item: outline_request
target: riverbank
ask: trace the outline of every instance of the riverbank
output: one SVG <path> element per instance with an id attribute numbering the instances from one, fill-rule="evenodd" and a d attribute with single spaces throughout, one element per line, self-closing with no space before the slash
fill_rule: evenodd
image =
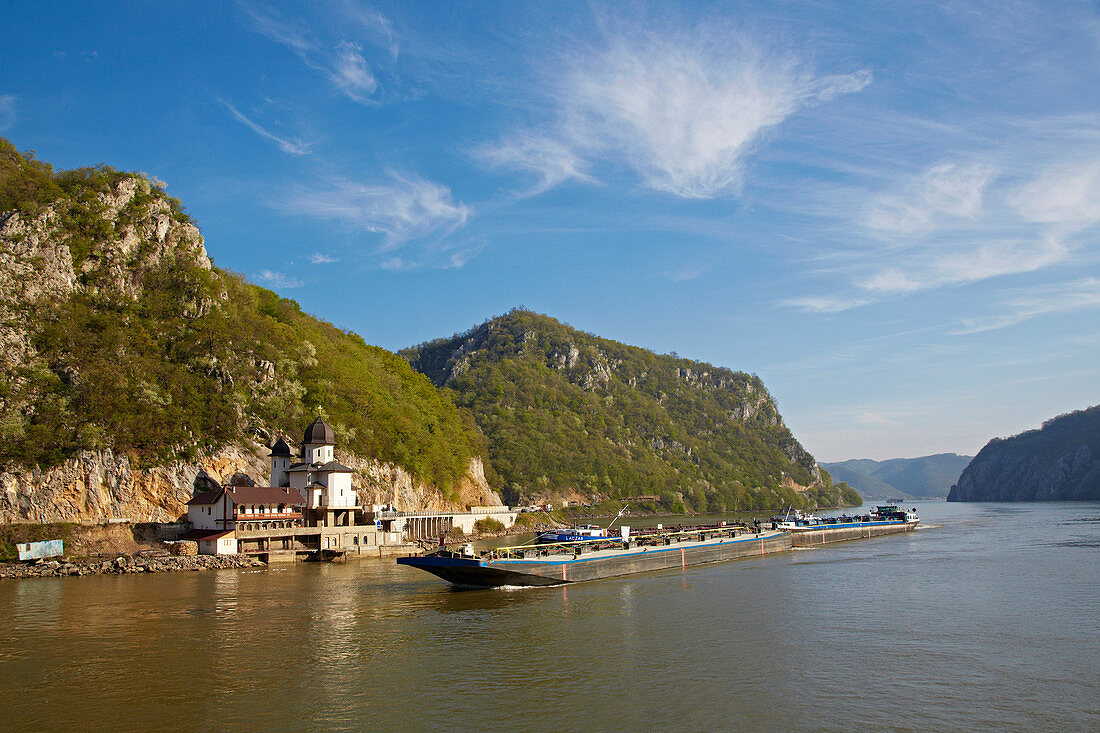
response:
<path id="1" fill-rule="evenodd" d="M 0 579 L 17 579 L 39 577 L 83 576 L 91 575 L 180 572 L 193 572 L 219 569 L 267 567 L 262 561 L 244 555 L 218 555 L 174 556 L 149 553 L 140 553 L 136 555 L 122 555 L 112 558 L 84 558 L 78 559 L 66 558 L 28 563 L 10 563 L 0 564 Z"/>

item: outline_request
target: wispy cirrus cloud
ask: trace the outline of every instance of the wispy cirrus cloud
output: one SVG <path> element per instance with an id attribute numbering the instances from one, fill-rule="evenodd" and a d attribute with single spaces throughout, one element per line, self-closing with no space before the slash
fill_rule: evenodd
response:
<path id="1" fill-rule="evenodd" d="M 321 252 L 316 252 L 311 254 L 308 258 L 311 264 L 317 265 L 324 264 L 329 264 L 337 262 L 338 258 L 332 256 Z"/>
<path id="2" fill-rule="evenodd" d="M 889 265 L 883 266 L 868 277 L 856 279 L 855 284 L 862 289 L 871 293 L 887 295 L 904 295 L 941 286 L 976 282 L 999 276 L 1035 271 L 1065 260 L 1070 250 L 1060 238 L 1048 236 L 1031 241 L 995 241 L 976 243 L 953 242 L 944 247 L 929 245 L 903 255 L 895 255 Z"/>
<path id="3" fill-rule="evenodd" d="M 568 180 L 592 181 L 591 169 L 599 162 L 629 167 L 651 189 L 686 198 L 709 198 L 739 191 L 747 158 L 768 133 L 800 109 L 863 89 L 872 80 L 870 71 L 818 77 L 795 52 L 769 50 L 736 30 L 714 24 L 658 34 L 631 28 L 606 35 L 604 48 L 579 50 L 567 58 L 550 97 L 554 117 L 540 129 L 518 131 L 479 151 L 485 161 L 535 173 L 539 178 L 535 193 Z"/>
<path id="4" fill-rule="evenodd" d="M 270 131 L 245 115 L 231 103 L 222 100 L 222 103 L 232 115 L 236 119 L 257 134 L 274 143 L 284 152 L 294 155 L 306 155 L 310 153 L 313 143 L 304 141 L 300 139 L 281 136 Z"/>
<path id="5" fill-rule="evenodd" d="M 498 143 L 483 146 L 474 152 L 490 166 L 518 169 L 533 173 L 538 179 L 532 187 L 521 193 L 524 197 L 537 195 L 572 179 L 595 184 L 596 180 L 589 172 L 591 164 L 579 155 L 571 145 L 548 136 L 529 132 L 520 132 Z"/>
<path id="6" fill-rule="evenodd" d="M 1030 273 L 1071 261 L 1090 242 L 1085 232 L 1100 222 L 1100 156 L 1088 153 L 1088 143 L 1073 162 L 1038 160 L 1020 166 L 1020 150 L 987 157 L 984 162 L 942 161 L 900 182 L 893 191 L 869 195 L 860 215 L 849 222 L 848 238 L 857 243 L 848 258 L 850 264 L 837 266 L 830 276 L 846 278 L 851 292 L 786 300 L 784 304 L 807 312 L 833 313 L 941 287 L 969 284 L 1005 276 Z M 997 321 L 1009 325 L 1019 322 L 1014 315 Z"/>
<path id="7" fill-rule="evenodd" d="M 952 332 L 956 335 L 964 335 L 1006 328 L 1043 315 L 1068 313 L 1100 309 L 1100 280 L 1093 278 L 1083 278 L 1072 282 L 1018 292 L 1005 299 L 999 306 L 1003 312 L 989 317 L 963 319 L 961 327 Z"/>
<path id="8" fill-rule="evenodd" d="M 287 21 L 274 10 L 241 2 L 241 7 L 248 17 L 253 29 L 292 50 L 306 66 L 321 74 L 349 99 L 362 104 L 378 104 L 374 96 L 379 87 L 379 81 L 367 58 L 363 45 L 356 40 L 349 40 L 332 33 L 322 39 L 306 21 Z M 346 2 L 343 7 L 343 16 L 351 20 L 361 29 L 366 28 L 382 42 L 391 58 L 396 59 L 398 49 L 388 22 L 382 15 Z"/>
<path id="9" fill-rule="evenodd" d="M 455 202 L 448 187 L 418 177 L 391 173 L 388 181 L 376 183 L 362 183 L 345 179 L 332 179 L 324 190 L 298 191 L 284 205 L 288 211 L 321 218 L 338 220 L 370 232 L 382 234 L 382 251 L 398 248 L 407 242 L 418 240 L 440 240 L 462 227 L 474 213 L 471 207 Z"/>
<path id="10" fill-rule="evenodd" d="M 1100 156 L 1051 166 L 1009 196 L 1009 200 L 1021 217 L 1029 221 L 1051 224 L 1070 230 L 1088 227 L 1100 222 Z"/>
<path id="11" fill-rule="evenodd" d="M 864 298 L 833 296 L 808 296 L 781 300 L 782 305 L 805 312 L 821 314 L 834 314 L 839 313 L 868 304 L 871 300 Z"/>
<path id="12" fill-rule="evenodd" d="M 442 241 L 428 244 L 412 254 L 406 253 L 389 257 L 380 263 L 381 269 L 397 272 L 426 268 L 443 269 L 460 269 L 485 248 L 485 241 L 471 241 L 449 242 Z"/>
<path id="13" fill-rule="evenodd" d="M 274 288 L 287 289 L 302 287 L 305 283 L 300 279 L 275 271 L 264 269 L 257 276 L 260 281 Z"/>
<path id="14" fill-rule="evenodd" d="M 16 119 L 16 97 L 13 95 L 0 95 L 0 132 L 4 132 L 11 128 L 14 124 Z"/>
<path id="15" fill-rule="evenodd" d="M 961 165 L 954 163 L 944 163 L 932 167 L 907 184 L 903 192 L 880 196 L 871 202 L 865 220 L 866 226 L 879 231 L 909 234 L 947 225 L 973 221 L 981 214 L 984 192 L 995 172 L 991 166 L 982 164 Z"/>

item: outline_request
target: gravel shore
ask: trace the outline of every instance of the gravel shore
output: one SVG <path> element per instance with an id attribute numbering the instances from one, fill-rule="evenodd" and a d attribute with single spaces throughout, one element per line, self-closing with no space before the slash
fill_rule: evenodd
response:
<path id="1" fill-rule="evenodd" d="M 247 556 L 227 555 L 172 556 L 168 555 L 139 554 L 135 555 L 121 555 L 111 558 L 57 559 L 38 562 L 0 564 L 0 578 L 21 578 L 143 573 L 173 572 L 236 568 L 267 567 L 262 561 Z"/>

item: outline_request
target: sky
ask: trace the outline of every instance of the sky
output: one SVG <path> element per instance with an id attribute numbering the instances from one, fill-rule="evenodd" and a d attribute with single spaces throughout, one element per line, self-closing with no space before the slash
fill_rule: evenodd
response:
<path id="1" fill-rule="evenodd" d="M 1094 2 L 666 2 L 240 2 L 8 2 L 0 19 L 0 134 L 61 170 L 103 162 L 161 180 L 197 221 L 214 262 L 300 303 L 304 310 L 392 350 L 461 332 L 514 307 L 527 307 L 602 337 L 760 375 L 793 433 L 819 461 L 977 452 L 987 441 L 1037 427 L 1049 417 L 1100 403 L 1100 7 Z"/>

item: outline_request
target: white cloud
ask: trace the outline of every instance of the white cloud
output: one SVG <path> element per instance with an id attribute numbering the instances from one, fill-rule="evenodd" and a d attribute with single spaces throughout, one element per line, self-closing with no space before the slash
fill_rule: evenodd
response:
<path id="1" fill-rule="evenodd" d="M 1090 243 L 1081 233 L 1100 222 L 1100 160 L 1085 143 L 1082 158 L 1070 164 L 1028 160 L 1019 148 L 984 155 L 1000 164 L 957 161 L 940 162 L 900 183 L 893 192 L 867 194 L 869 203 L 839 229 L 848 241 L 848 265 L 831 269 L 829 276 L 847 276 L 854 293 L 787 300 L 785 305 L 809 312 L 830 313 L 947 286 L 965 285 L 999 277 L 1033 272 L 1068 262 Z"/>
<path id="2" fill-rule="evenodd" d="M 865 278 L 856 280 L 855 284 L 864 290 L 887 295 L 902 295 L 941 286 L 976 282 L 994 277 L 1034 271 L 1065 260 L 1070 251 L 1059 238 L 1045 237 L 1034 241 L 1018 241 L 962 242 L 943 247 L 928 245 L 904 255 L 895 255 L 891 258 L 893 263 L 885 266 Z"/>
<path id="3" fill-rule="evenodd" d="M 782 300 L 782 305 L 806 312 L 822 314 L 835 314 L 863 306 L 870 302 L 866 299 L 828 296 L 805 297 Z"/>
<path id="4" fill-rule="evenodd" d="M 609 38 L 605 49 L 578 54 L 565 65 L 552 99 L 557 119 L 542 132 L 522 131 L 483 151 L 486 159 L 539 173 L 539 191 L 570 178 L 585 180 L 592 161 L 608 160 L 630 166 L 649 188 L 688 198 L 709 198 L 739 190 L 746 158 L 768 132 L 803 107 L 862 89 L 872 80 L 869 72 L 815 78 L 805 64 L 793 55 L 766 51 L 737 32 L 698 28 L 685 33 L 629 33 Z"/>
<path id="5" fill-rule="evenodd" d="M 1051 314 L 1061 314 L 1087 310 L 1100 309 L 1100 280 L 1093 278 L 1085 278 L 1072 282 L 1018 293 L 1001 304 L 1005 312 L 999 315 L 981 319 L 964 319 L 961 328 L 953 332 L 957 335 L 970 334 L 1006 328 L 1036 317 Z"/>
<path id="6" fill-rule="evenodd" d="M 241 5 L 256 31 L 291 49 L 306 66 L 322 74 L 347 97 L 359 103 L 368 104 L 376 103 L 372 96 L 378 88 L 378 81 L 365 56 L 361 45 L 347 40 L 319 40 L 306 24 L 283 21 L 273 10 Z M 345 8 L 345 16 L 360 24 L 382 34 L 392 57 L 396 59 L 397 47 L 387 21 L 380 15 L 349 4 Z"/>
<path id="7" fill-rule="evenodd" d="M 240 112 L 234 105 L 223 101 L 222 103 L 237 120 L 262 137 L 276 143 L 283 152 L 295 155 L 308 155 L 313 144 L 297 139 L 293 139 L 279 136 L 266 129 Z"/>
<path id="8" fill-rule="evenodd" d="M 0 132 L 4 132 L 14 125 L 16 118 L 16 97 L 13 95 L 0 95 Z"/>
<path id="9" fill-rule="evenodd" d="M 319 252 L 315 252 L 309 256 L 310 263 L 316 265 L 333 263 L 338 261 L 338 259 L 330 255 Z"/>
<path id="10" fill-rule="evenodd" d="M 258 279 L 262 282 L 275 288 L 288 289 L 301 287 L 305 284 L 302 280 L 277 272 L 264 269 L 258 275 Z"/>
<path id="11" fill-rule="evenodd" d="M 571 179 L 594 183 L 595 179 L 588 173 L 589 164 L 579 156 L 571 146 L 550 137 L 523 132 L 498 144 L 484 146 L 475 152 L 484 162 L 497 167 L 510 167 L 532 172 L 540 179 L 533 187 L 523 193 L 524 197 L 536 195 Z"/>
<path id="12" fill-rule="evenodd" d="M 329 79 L 350 98 L 362 102 L 367 101 L 369 97 L 378 87 L 378 82 L 368 66 L 366 60 L 363 56 L 361 46 L 348 42 L 341 42 L 334 53 L 331 66 L 326 72 Z"/>
<path id="13" fill-rule="evenodd" d="M 855 418 L 856 422 L 869 425 L 899 425 L 898 421 L 892 419 L 883 414 L 871 412 L 865 412 Z"/>
<path id="14" fill-rule="evenodd" d="M 871 228 L 888 232 L 915 233 L 945 225 L 975 220 L 982 212 L 983 195 L 995 172 L 991 166 L 980 164 L 961 166 L 951 162 L 934 166 L 909 183 L 903 193 L 879 196 L 872 204 L 864 222 Z"/>
<path id="15" fill-rule="evenodd" d="M 457 243 L 437 243 L 421 248 L 419 252 L 404 256 L 396 255 L 385 259 L 377 265 L 382 269 L 397 272 L 428 268 L 437 269 L 459 269 L 464 266 L 484 248 L 485 243 L 468 241 Z"/>
<path id="16" fill-rule="evenodd" d="M 1009 199 L 1023 218 L 1029 221 L 1063 225 L 1073 228 L 1082 228 L 1100 222 L 1100 156 L 1070 163 L 1052 166 L 1043 171 L 1039 176 L 1013 193 Z"/>
<path id="17" fill-rule="evenodd" d="M 450 189 L 442 185 L 415 177 L 392 174 L 389 182 L 365 184 L 341 179 L 334 180 L 326 190 L 300 193 L 286 203 L 290 211 L 322 218 L 339 220 L 384 236 L 382 249 L 393 249 L 408 241 L 426 239 L 442 239 L 464 225 L 473 213 L 473 208 L 454 202 Z"/>

